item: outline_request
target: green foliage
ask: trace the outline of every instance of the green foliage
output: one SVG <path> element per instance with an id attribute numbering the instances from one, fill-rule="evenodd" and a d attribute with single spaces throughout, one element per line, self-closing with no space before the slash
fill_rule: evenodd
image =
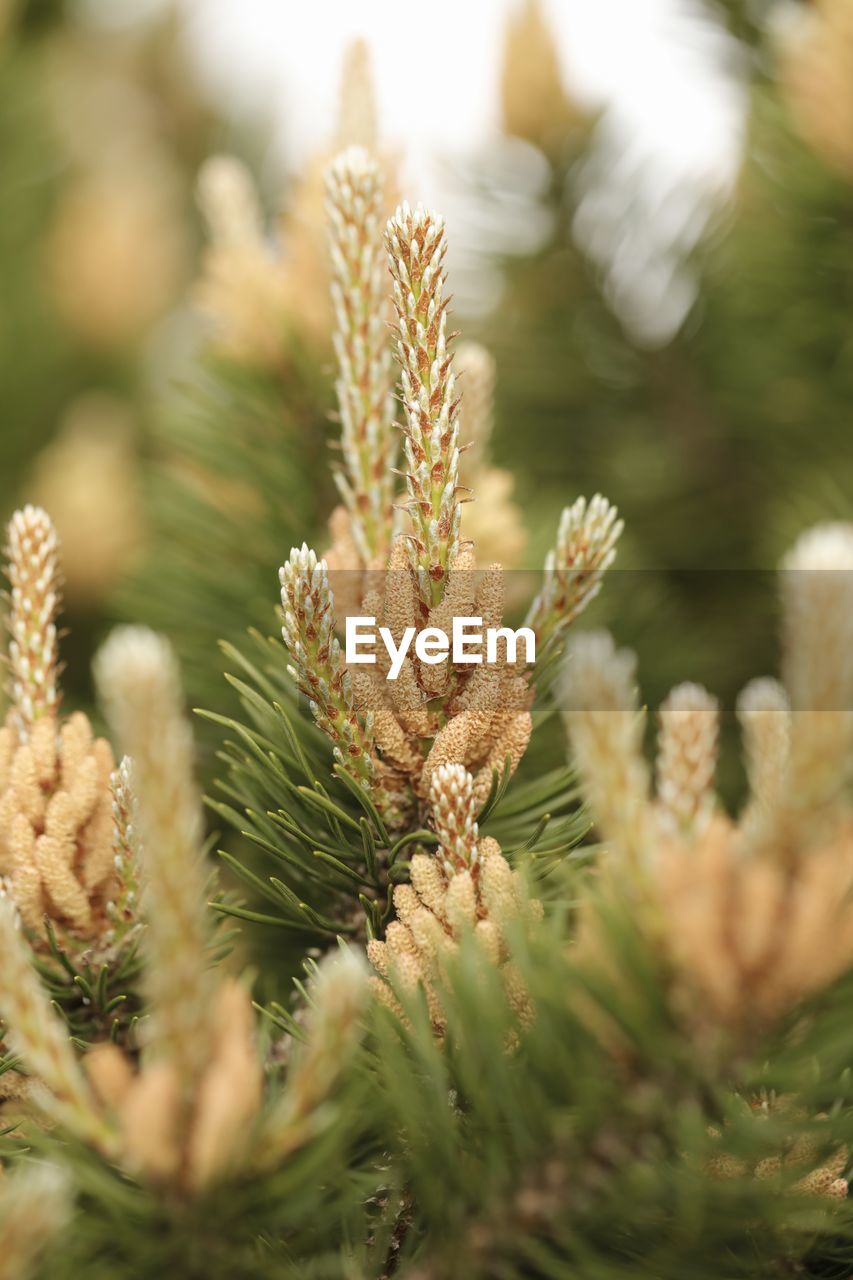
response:
<path id="1" fill-rule="evenodd" d="M 330 482 L 324 484 L 326 444 L 322 413 L 330 392 L 308 355 L 301 356 L 296 348 L 293 368 L 276 376 L 223 362 L 211 364 L 197 383 L 184 389 L 159 430 L 150 476 L 150 547 L 144 565 L 119 602 L 125 615 L 144 620 L 171 638 L 181 660 L 188 694 L 195 704 L 222 706 L 224 690 L 217 640 L 240 640 L 249 624 L 268 632 L 274 615 L 278 568 L 292 546 L 317 529 L 329 504 Z"/>
<path id="2" fill-rule="evenodd" d="M 81 1043 L 106 1039 L 125 1044 L 141 1009 L 137 985 L 140 972 L 139 933 L 141 926 L 137 925 L 133 935 L 118 941 L 111 956 L 95 957 L 85 951 L 79 955 L 79 950 L 58 937 L 51 922 L 46 918 L 48 952 L 34 951 L 34 964 L 51 999 L 68 1023 L 70 1034 Z"/>

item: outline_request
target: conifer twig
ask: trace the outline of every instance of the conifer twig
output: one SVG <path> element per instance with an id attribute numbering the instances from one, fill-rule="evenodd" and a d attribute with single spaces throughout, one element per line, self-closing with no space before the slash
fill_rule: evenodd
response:
<path id="1" fill-rule="evenodd" d="M 368 781 L 373 775 L 370 720 L 363 726 L 355 711 L 349 677 L 335 632 L 334 603 L 325 562 L 304 544 L 301 549 L 293 548 L 287 562 L 280 570 L 283 634 L 293 664 L 289 669 L 299 688 L 309 699 L 312 712 L 319 726 L 332 739 L 336 760 L 358 781 Z"/>
<path id="2" fill-rule="evenodd" d="M 401 391 L 406 420 L 405 445 L 408 508 L 413 528 L 408 545 L 422 603 L 429 609 L 443 598 L 448 570 L 459 549 L 461 511 L 458 493 L 459 453 L 459 402 L 456 392 L 447 325 L 448 298 L 444 298 L 446 241 L 444 219 L 418 206 L 413 212 L 405 202 L 388 222 L 386 240 L 393 283 L 393 299 L 397 317 L 397 354 L 401 369 Z"/>
<path id="3" fill-rule="evenodd" d="M 572 506 L 565 508 L 560 519 L 556 543 L 546 558 L 543 587 L 528 612 L 527 625 L 534 629 L 540 647 L 567 629 L 600 591 L 603 575 L 615 559 L 616 545 L 624 527 L 616 508 L 601 495 L 597 493 L 589 502 L 580 496 Z"/>

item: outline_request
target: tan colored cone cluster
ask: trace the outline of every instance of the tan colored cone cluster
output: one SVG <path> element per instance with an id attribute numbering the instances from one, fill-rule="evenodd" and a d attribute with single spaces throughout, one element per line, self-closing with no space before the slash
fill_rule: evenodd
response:
<path id="1" fill-rule="evenodd" d="M 708 1172 L 721 1179 L 749 1177 L 781 1182 L 780 1189 L 791 1195 L 811 1195 L 843 1200 L 847 1198 L 849 1183 L 842 1175 L 849 1160 L 849 1151 L 842 1147 L 821 1162 L 818 1134 L 804 1134 L 790 1140 L 782 1154 L 766 1157 L 753 1166 L 740 1158 L 728 1153 L 712 1157 L 707 1166 Z M 805 1114 L 789 1096 L 772 1097 L 767 1100 L 760 1100 L 749 1108 L 751 1114 L 760 1122 L 779 1115 L 805 1119 Z M 713 1128 L 708 1133 L 715 1139 L 723 1136 L 720 1130 Z M 791 1174 L 802 1169 L 808 1170 L 792 1181 Z"/>
<path id="2" fill-rule="evenodd" d="M 12 900 L 0 896 L 0 1011 L 8 1044 L 34 1079 L 28 1098 L 58 1123 L 142 1182 L 195 1194 L 248 1164 L 275 1164 L 317 1131 L 317 1112 L 325 1109 L 355 1040 L 364 984 L 361 962 L 340 960 L 330 969 L 321 968 L 314 990 L 317 1007 L 308 1029 L 308 1041 L 277 1104 L 266 1116 L 262 1115 L 264 1066 L 255 1044 L 255 1021 L 249 993 L 231 978 L 217 981 L 210 968 L 210 944 L 200 808 L 192 777 L 192 734 L 183 714 L 176 661 L 166 641 L 143 628 L 123 628 L 112 635 L 96 659 L 96 678 L 111 719 L 133 750 L 134 802 L 126 759 L 112 777 L 110 793 L 115 807 L 115 855 L 121 865 L 135 846 L 134 824 L 139 821 L 144 853 L 143 878 L 148 920 L 144 941 L 143 985 L 149 1013 L 139 1034 L 143 1049 L 138 1067 L 115 1044 L 98 1044 L 79 1065 L 67 1032 L 35 973 Z"/>
<path id="3" fill-rule="evenodd" d="M 6 726 L 0 729 L 0 867 L 25 924 L 37 935 L 43 934 L 46 916 L 65 933 L 87 941 L 108 941 L 113 925 L 109 909 L 118 885 L 114 855 L 113 799 L 110 780 L 115 766 L 111 749 L 106 740 L 94 737 L 87 717 L 78 711 L 63 721 L 58 718 L 59 695 L 56 620 L 59 607 L 59 552 L 55 531 L 45 512 L 30 506 L 14 515 L 9 525 L 7 571 L 12 587 L 10 630 L 11 708 Z"/>
<path id="4" fill-rule="evenodd" d="M 781 79 L 797 129 L 825 163 L 848 178 L 853 178 L 853 7 L 848 0 L 819 0 L 801 16 L 801 22 L 786 43 L 781 56 Z"/>
<path id="5" fill-rule="evenodd" d="M 764 1023 L 782 1014 L 803 999 L 820 991 L 853 965 L 853 821 L 840 828 L 835 838 L 789 869 L 769 852 L 745 858 L 736 827 L 719 815 L 688 852 L 680 845 L 662 846 L 653 891 L 674 959 L 703 997 L 706 1009 L 716 1020 L 730 1025 L 759 1018 Z"/>
<path id="6" fill-rule="evenodd" d="M 494 770 L 501 776 L 508 760 L 513 773 L 525 751 L 533 728 L 529 710 L 532 699 L 522 641 L 514 662 L 507 661 L 506 649 L 498 649 L 498 662 L 455 666 L 450 658 L 438 665 L 427 665 L 411 654 L 406 657 L 396 681 L 386 680 L 387 666 L 380 654 L 374 667 L 357 669 L 351 674 L 355 705 L 371 718 L 374 745 L 382 762 L 378 775 L 388 793 L 396 799 L 402 817 L 428 805 L 434 772 L 443 764 L 462 764 L 474 774 L 474 796 L 480 806 L 489 794 Z M 403 539 L 396 543 L 381 585 L 364 596 L 363 609 L 387 626 L 398 644 L 406 627 L 438 627 L 450 636 L 453 617 L 482 617 L 484 628 L 501 626 L 504 607 L 503 572 L 497 564 L 486 571 L 477 585 L 472 551 L 464 549 L 452 562 L 442 603 L 424 613 Z"/>
<path id="7" fill-rule="evenodd" d="M 540 901 L 526 897 L 522 881 L 503 856 L 497 842 L 491 837 L 479 838 L 476 820 L 477 805 L 473 777 L 460 765 L 446 765 L 436 769 L 431 786 L 432 809 L 440 844 L 435 854 L 416 853 L 411 860 L 411 883 L 397 886 L 394 891 L 395 920 L 388 927 L 384 941 L 370 940 L 367 957 L 382 977 L 371 980 L 379 998 L 402 1017 L 406 1017 L 391 985 L 398 981 L 404 990 L 423 988 L 435 1032 L 441 1035 L 447 1026 L 436 984 L 444 964 L 471 931 L 490 960 L 502 970 L 509 1000 L 523 1023 L 533 1017 L 529 997 L 509 959 L 506 930 L 518 922 L 532 923 L 543 915 Z"/>
<path id="8" fill-rule="evenodd" d="M 10 879 L 12 895 L 27 926 L 37 933 L 43 930 L 45 916 L 87 938 L 103 932 L 109 925 L 105 909 L 114 889 L 112 802 L 110 779 L 114 766 L 111 748 L 104 739 L 94 739 L 87 717 L 78 711 L 59 726 L 51 715 L 36 722 L 25 743 L 16 743 L 14 730 L 8 725 L 0 731 L 0 869 Z"/>
<path id="9" fill-rule="evenodd" d="M 155 1004 L 153 1033 L 148 1035 L 138 1067 L 115 1044 L 100 1043 L 86 1055 L 82 1067 L 74 1052 L 65 1024 L 57 1015 L 34 970 L 10 901 L 0 898 L 0 1014 L 8 1028 L 7 1041 L 34 1078 L 28 1100 L 65 1129 L 141 1182 L 194 1195 L 246 1168 L 273 1168 L 317 1132 L 357 1041 L 366 988 L 363 961 L 349 952 L 322 963 L 308 993 L 313 1006 L 306 1022 L 306 1041 L 296 1053 L 287 1081 L 274 1106 L 263 1108 L 264 1064 L 255 1044 L 255 1021 L 249 994 L 235 980 L 225 978 L 212 988 L 204 1037 L 205 1058 L 174 1054 L 174 1044 L 159 1038 L 165 1022 Z M 185 1037 L 197 1036 L 197 1025 L 184 1028 Z M 191 1060 L 193 1074 L 188 1079 L 184 1069 Z M 4 1208 L 0 1202 L 0 1236 Z"/>
<path id="10" fill-rule="evenodd" d="M 723 815 L 713 790 L 719 714 L 716 701 L 697 685 L 676 689 L 661 708 L 657 798 L 650 796 L 649 773 L 642 756 L 642 717 L 633 683 L 633 658 L 616 652 L 609 637 L 581 637 L 569 648 L 561 693 L 567 727 L 587 798 L 616 867 L 622 857 L 644 904 L 646 924 L 667 949 L 680 976 L 674 996 L 686 1017 L 746 1029 L 776 1018 L 853 967 L 853 813 L 848 796 L 853 753 L 850 709 L 853 705 L 853 525 L 823 525 L 806 533 L 782 563 L 782 586 L 785 689 L 772 680 L 754 681 L 738 702 L 751 794 L 737 823 Z"/>
<path id="11" fill-rule="evenodd" d="M 254 1021 L 250 997 L 235 981 L 225 981 L 217 990 L 214 1008 L 214 1023 L 209 1056 L 196 1083 L 192 1109 L 187 1115 L 177 1063 L 163 1059 L 146 1060 L 136 1073 L 127 1057 L 113 1044 L 100 1044 L 85 1059 L 86 1071 L 97 1095 L 114 1118 L 120 1134 L 120 1161 L 133 1175 L 147 1181 L 180 1184 L 196 1192 L 235 1169 L 249 1147 L 262 1099 L 263 1068 L 254 1044 Z"/>
<path id="12" fill-rule="evenodd" d="M 296 660 L 299 684 L 312 700 L 314 714 L 340 751 L 346 743 L 343 759 L 357 766 L 366 745 L 374 757 L 371 772 L 379 804 L 392 828 L 402 827 L 428 807 L 430 784 L 435 769 L 443 763 L 460 763 L 475 774 L 475 794 L 480 804 L 487 798 L 495 770 L 501 776 L 508 760 L 513 773 L 526 750 L 532 728 L 530 709 L 533 697 L 523 640 L 519 642 L 515 661 L 499 646 L 497 662 L 480 664 L 424 663 L 410 652 L 395 681 L 388 680 L 388 656 L 380 650 L 376 665 L 354 667 L 345 682 L 326 667 L 337 651 L 332 638 L 344 615 L 338 613 L 325 567 L 315 583 L 319 562 L 302 566 L 298 583 L 292 580 L 298 556 L 313 555 L 303 548 L 282 570 L 285 617 L 300 618 L 289 598 L 303 600 L 305 619 L 320 608 L 322 624 L 309 644 L 286 622 L 284 638 Z M 454 617 L 481 617 L 483 630 L 502 626 L 505 604 L 505 574 L 498 563 L 478 575 L 472 548 L 467 543 L 451 558 L 438 605 L 427 606 L 419 589 L 421 566 L 414 565 L 405 535 L 394 542 L 385 573 L 369 572 L 363 580 L 366 590 L 356 606 L 342 592 L 346 607 L 388 628 L 398 645 L 407 627 L 437 627 L 450 636 Z M 536 633 L 538 646 L 561 635 L 593 599 L 614 556 L 621 525 L 613 508 L 598 495 L 589 505 L 582 498 L 565 512 L 557 547 L 549 556 L 543 588 L 526 621 Z M 333 732 L 326 726 L 328 696 L 339 687 L 348 689 L 346 704 L 332 714 Z M 312 645 L 323 653 L 324 667 L 313 662 L 302 659 Z M 338 574 L 346 586 L 354 575 Z M 472 642 L 469 654 L 480 652 Z"/>

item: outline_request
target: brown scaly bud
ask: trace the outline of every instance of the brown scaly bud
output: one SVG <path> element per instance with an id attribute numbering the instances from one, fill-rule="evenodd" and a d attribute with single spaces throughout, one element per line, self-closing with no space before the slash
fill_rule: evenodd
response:
<path id="1" fill-rule="evenodd" d="M 336 471 L 336 481 L 349 515 L 351 531 L 365 565 L 389 552 L 393 523 L 393 472 L 397 451 L 393 420 L 393 382 L 386 330 L 385 264 L 380 231 L 383 206 L 382 174 L 377 164 L 362 147 L 351 147 L 335 159 L 326 174 L 326 209 L 332 270 L 332 294 L 335 316 L 334 346 L 338 364 L 337 395 L 341 423 L 343 467 Z"/>
<path id="2" fill-rule="evenodd" d="M 549 640 L 565 631 L 600 591 L 603 575 L 615 559 L 617 542 L 624 528 L 617 511 L 601 494 L 596 494 L 589 502 L 581 497 L 563 511 L 559 525 L 556 544 L 546 558 L 543 587 L 528 612 L 527 625 L 535 629 L 538 644 L 543 647 Z"/>
<path id="3" fill-rule="evenodd" d="M 397 320 L 396 350 L 401 370 L 401 391 L 406 420 L 407 506 L 411 517 L 410 560 L 415 573 L 420 597 L 426 609 L 441 602 L 449 567 L 459 548 L 460 525 L 459 480 L 459 409 L 447 330 L 444 260 L 447 246 L 443 219 L 419 206 L 413 211 L 404 203 L 388 222 L 386 237 Z"/>
<path id="4" fill-rule="evenodd" d="M 56 620 L 60 605 L 60 578 L 58 538 L 50 518 L 42 509 L 28 505 L 13 515 L 7 530 L 7 574 L 11 588 L 11 607 L 7 625 L 9 632 L 10 699 L 12 704 L 12 718 L 21 741 L 25 740 L 36 721 L 46 716 L 56 716 L 59 703 L 58 674 L 58 650 Z"/>
<path id="5" fill-rule="evenodd" d="M 333 743 L 336 760 L 359 782 L 369 781 L 373 775 L 371 716 L 363 725 L 354 708 L 350 681 L 335 632 L 334 604 L 325 561 L 319 559 L 304 543 L 301 549 L 293 548 L 287 562 L 280 570 L 283 627 L 282 634 L 293 664 L 289 669 L 300 690 L 308 697 L 314 718 Z"/>

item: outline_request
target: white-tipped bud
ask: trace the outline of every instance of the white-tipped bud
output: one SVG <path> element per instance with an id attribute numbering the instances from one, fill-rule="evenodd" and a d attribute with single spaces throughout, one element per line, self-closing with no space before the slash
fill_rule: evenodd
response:
<path id="1" fill-rule="evenodd" d="M 642 752 L 643 719 L 636 692 L 636 659 L 631 652 L 616 649 L 611 636 L 605 630 L 578 635 L 568 648 L 557 694 L 591 816 L 612 849 L 639 863 L 647 853 L 649 778 Z"/>
<path id="2" fill-rule="evenodd" d="M 448 876 L 476 865 L 479 835 L 476 819 L 477 806 L 475 798 L 473 777 L 462 765 L 450 763 L 438 766 L 432 776 L 430 787 L 430 802 L 435 829 L 440 842 L 439 855 Z"/>
<path id="3" fill-rule="evenodd" d="M 219 244 L 237 246 L 247 242 L 256 243 L 262 239 L 263 231 L 259 201 L 252 177 L 246 165 L 234 156 L 216 155 L 208 158 L 200 169 L 197 180 L 197 200 L 212 237 Z"/>
<path id="4" fill-rule="evenodd" d="M 781 564 L 781 590 L 783 609 L 783 677 L 792 707 L 791 782 L 793 802 L 804 809 L 820 809 L 836 800 L 849 779 L 853 749 L 853 524 L 832 523 L 817 526 L 803 534 Z"/>
<path id="5" fill-rule="evenodd" d="M 535 629 L 540 644 L 565 631 L 600 591 L 603 575 L 615 559 L 617 543 L 624 527 L 616 508 L 601 495 L 597 494 L 588 502 L 582 496 L 562 512 L 555 548 L 548 554 L 545 565 L 543 587 L 528 613 L 527 624 Z"/>
<path id="6" fill-rule="evenodd" d="M 365 564 L 388 554 L 393 528 L 393 471 L 397 450 L 394 425 L 392 362 L 387 336 L 387 277 L 381 232 L 383 205 L 383 179 L 378 165 L 363 147 L 350 147 L 335 159 L 326 174 L 326 205 L 332 273 L 332 295 L 335 312 L 334 344 L 338 363 L 337 395 L 342 429 L 343 468 L 337 473 L 338 486 L 350 516 L 352 534 Z"/>
<path id="7" fill-rule="evenodd" d="M 8 559 L 6 571 L 11 590 L 11 606 L 7 624 L 9 635 L 10 696 L 15 724 L 21 741 L 26 740 L 35 721 L 44 716 L 57 714 L 59 702 L 58 673 L 57 617 L 60 607 L 59 541 L 53 524 L 44 510 L 28 505 L 14 514 L 8 525 L 6 552 Z"/>
<path id="8" fill-rule="evenodd" d="M 752 813 L 765 821 L 774 814 L 783 798 L 789 759 L 791 722 L 790 705 L 784 689 L 778 681 L 768 678 L 759 678 L 750 682 L 738 696 L 737 713 L 742 729 L 747 776 L 751 792 L 750 807 Z"/>
<path id="9" fill-rule="evenodd" d="M 192 733 L 185 714 L 178 662 L 167 640 L 142 626 L 115 629 L 95 658 L 94 669 L 99 694 L 114 731 L 131 756 L 143 854 L 142 877 L 147 925 L 144 982 L 152 1017 L 152 1039 L 158 1051 L 177 1065 L 183 1089 L 192 1090 L 208 1057 L 211 1029 L 211 980 L 206 966 L 209 932 L 207 909 L 207 872 L 202 851 L 203 835 L 200 802 L 193 776 L 194 752 Z"/>
<path id="10" fill-rule="evenodd" d="M 349 947 L 324 957 L 309 988 L 311 1004 L 305 1022 L 305 1041 L 296 1049 L 284 1092 L 268 1118 L 259 1146 L 260 1160 L 277 1160 L 288 1151 L 299 1145 L 310 1128 L 311 1116 L 333 1095 L 358 1041 L 362 1016 L 369 993 L 367 964 L 362 954 Z"/>
<path id="11" fill-rule="evenodd" d="M 448 348 L 444 261 L 447 245 L 443 218 L 418 206 L 414 213 L 405 202 L 388 222 L 386 235 L 389 263 L 394 284 L 393 297 L 397 315 L 396 352 L 402 373 L 402 397 L 406 420 L 405 454 L 408 508 L 412 523 L 412 537 L 409 542 L 410 557 L 422 601 L 430 609 L 443 599 L 449 567 L 458 553 L 460 533 L 459 476 L 459 415 L 451 357 Z"/>
<path id="12" fill-rule="evenodd" d="M 304 542 L 301 548 L 293 548 L 289 558 L 279 571 L 283 623 L 282 634 L 293 664 L 289 669 L 300 690 L 309 700 L 312 712 L 318 724 L 334 743 L 336 760 L 359 782 L 369 781 L 373 775 L 370 735 L 355 713 L 350 679 L 335 632 L 336 622 L 334 600 L 326 564 Z"/>
<path id="13" fill-rule="evenodd" d="M 693 839 L 699 837 L 707 827 L 715 806 L 714 784 L 719 730 L 719 703 L 701 685 L 685 683 L 672 690 L 660 709 L 660 729 L 658 739 L 657 778 L 659 810 L 664 832 Z"/>

